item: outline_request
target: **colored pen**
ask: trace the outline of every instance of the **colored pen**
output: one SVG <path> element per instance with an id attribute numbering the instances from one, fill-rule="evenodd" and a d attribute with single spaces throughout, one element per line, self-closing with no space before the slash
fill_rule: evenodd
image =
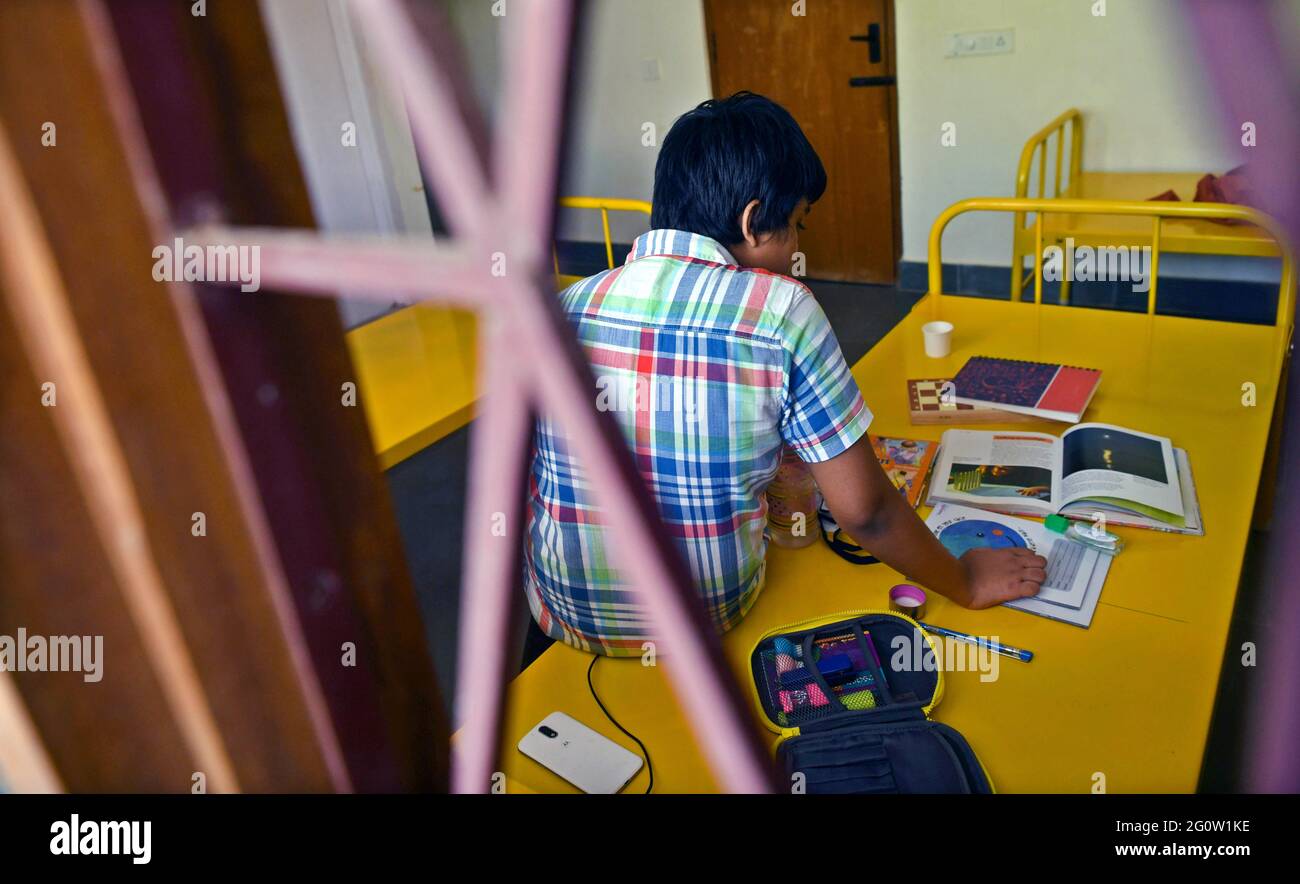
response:
<path id="1" fill-rule="evenodd" d="M 1033 652 L 1002 644 L 991 640 L 921 622 L 919 625 L 926 631 L 968 643 L 987 648 L 997 653 L 1026 663 L 1031 661 L 1033 657 Z"/>

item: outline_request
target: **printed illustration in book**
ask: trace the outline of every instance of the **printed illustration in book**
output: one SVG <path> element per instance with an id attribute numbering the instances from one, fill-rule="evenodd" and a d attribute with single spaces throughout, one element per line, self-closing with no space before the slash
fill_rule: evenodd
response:
<path id="1" fill-rule="evenodd" d="M 927 503 L 956 503 L 1000 512 L 1044 516 L 1056 513 L 1079 520 L 1096 521 L 1098 513 L 1110 524 L 1201 535 L 1204 531 L 1187 452 L 1174 448 L 1168 439 L 1110 425 L 1089 423 L 1076 425 L 1058 437 L 1041 433 L 950 430 L 943 433 Z"/>
<path id="2" fill-rule="evenodd" d="M 925 481 L 937 454 L 938 444 L 932 441 L 872 436 L 871 441 L 876 455 L 885 473 L 914 508 L 920 504 L 925 485 Z"/>

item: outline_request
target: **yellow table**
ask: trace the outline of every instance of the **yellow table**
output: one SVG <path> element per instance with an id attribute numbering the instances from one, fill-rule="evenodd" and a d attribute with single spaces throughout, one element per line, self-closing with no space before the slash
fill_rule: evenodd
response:
<path id="1" fill-rule="evenodd" d="M 954 353 L 943 360 L 924 357 L 920 324 L 933 318 L 931 294 L 855 366 L 855 375 L 875 415 L 872 432 L 937 439 L 942 427 L 912 427 L 908 419 L 905 379 L 951 375 L 973 354 L 1049 360 L 1101 368 L 1105 379 L 1086 417 L 1167 436 L 1189 452 L 1206 526 L 1206 537 L 1187 537 L 1137 529 L 1119 529 L 1129 547 L 1113 564 L 1091 627 L 1086 630 L 1008 609 L 970 612 L 937 598 L 927 618 L 936 624 L 1002 639 L 1037 654 L 1030 665 L 999 658 L 999 679 L 985 684 L 975 672 L 947 673 L 947 695 L 932 716 L 962 731 L 979 755 L 1000 792 L 1090 792 L 1099 773 L 1109 792 L 1189 792 L 1196 788 L 1277 389 L 1276 332 L 1274 328 L 1135 314 L 949 297 L 942 298 L 942 317 L 955 323 Z M 771 547 L 767 586 L 747 618 L 722 640 L 734 674 L 748 693 L 748 653 L 762 631 L 807 617 L 854 608 L 884 607 L 887 588 L 902 578 L 884 565 L 851 566 L 819 544 L 797 552 Z M 595 668 L 595 685 L 612 713 L 647 744 L 655 767 L 655 792 L 709 792 L 717 789 L 661 667 L 645 667 L 636 659 L 602 659 Z M 637 747 L 608 723 L 591 698 L 584 678 L 590 656 L 556 645 L 510 685 L 500 764 L 513 791 L 563 792 L 574 789 L 518 752 L 514 743 L 551 711 L 562 710 L 632 750 Z M 1242 383 L 1257 387 L 1256 406 L 1242 406 Z M 643 770 L 626 791 L 644 791 L 647 778 Z M 1035 429 L 1059 433 L 1064 425 L 1044 422 Z"/>

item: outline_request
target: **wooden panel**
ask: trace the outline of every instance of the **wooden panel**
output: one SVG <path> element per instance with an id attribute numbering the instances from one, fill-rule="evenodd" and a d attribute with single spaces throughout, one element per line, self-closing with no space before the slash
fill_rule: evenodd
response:
<path id="1" fill-rule="evenodd" d="M 792 113 L 825 164 L 829 180 L 827 192 L 815 205 L 800 237 L 800 249 L 807 254 L 809 277 L 881 283 L 893 282 L 901 243 L 899 234 L 896 90 L 893 84 L 850 86 L 851 79 L 894 76 L 892 2 L 888 0 L 818 0 L 806 3 L 804 16 L 791 15 L 792 3 L 769 0 L 705 0 L 714 95 L 720 98 L 745 89 L 774 99 Z M 867 36 L 873 23 L 879 26 L 880 61 L 871 64 L 868 42 L 849 38 Z"/>
<path id="2" fill-rule="evenodd" d="M 327 789 L 329 784 L 270 603 L 264 591 L 223 460 L 169 298 L 151 276 L 153 239 L 147 228 L 100 87 L 77 6 L 26 1 L 9 5 L 0 21 L 0 110 L 31 189 L 143 507 L 149 538 L 242 785 L 247 789 Z M 57 482 L 58 496 L 34 487 L 5 500 L 6 524 L 16 523 L 5 561 L 5 582 L 14 571 L 24 576 L 20 591 L 3 594 L 11 623 L 37 631 L 105 635 L 106 681 L 123 679 L 121 696 L 80 682 L 79 675 L 26 675 L 17 681 L 69 789 L 188 791 L 195 766 L 178 744 L 171 719 L 150 688 L 152 680 L 57 443 L 38 404 L 22 408 L 24 434 L 6 441 L 18 451 L 8 465 L 46 458 L 45 471 L 13 475 L 20 486 L 43 474 Z M 4 377 L 30 403 L 35 379 L 12 364 Z M 37 133 L 47 119 L 57 124 L 57 147 L 42 147 Z M 206 514 L 209 534 L 199 539 L 190 534 L 194 512 Z M 14 362 L 22 360 L 10 336 L 4 348 Z M 50 77 L 25 76 L 49 68 Z"/>
<path id="3" fill-rule="evenodd" d="M 15 638 L 20 627 L 32 635 L 104 636 L 104 673 L 100 683 L 87 684 L 80 673 L 16 673 L 12 676 L 65 787 L 80 791 L 179 791 L 186 788 L 194 767 L 146 659 L 134 626 L 128 616 L 46 408 L 41 403 L 41 379 L 33 375 L 6 309 L 0 309 L 0 514 L 0 634 Z"/>
<path id="4" fill-rule="evenodd" d="M 336 304 L 316 299 L 205 286 L 202 305 L 319 676 L 355 786 L 361 790 L 441 789 L 447 771 L 447 728 L 387 489 L 375 459 L 362 407 L 343 407 L 341 387 L 358 379 L 349 359 Z M 251 225 L 314 227 L 309 200 L 297 160 L 256 0 L 225 2 L 200 19 L 166 0 L 141 0 L 111 7 L 142 119 L 174 216 L 191 217 L 214 203 L 228 221 Z M 358 650 L 355 667 L 340 666 L 341 644 L 353 642 Z M 265 401 L 268 382 L 278 391 L 274 404 Z M 188 125 L 172 125 L 179 114 Z"/>

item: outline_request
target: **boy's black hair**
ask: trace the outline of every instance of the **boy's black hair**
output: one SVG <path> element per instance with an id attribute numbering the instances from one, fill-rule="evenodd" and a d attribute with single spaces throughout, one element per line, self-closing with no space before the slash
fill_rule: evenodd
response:
<path id="1" fill-rule="evenodd" d="M 825 191 L 827 179 L 823 164 L 792 115 L 775 101 L 750 92 L 739 92 L 725 99 L 705 101 L 678 119 L 666 135 L 656 164 L 651 227 L 678 229 L 710 237 L 729 247 L 743 241 L 739 219 L 746 205 L 756 198 L 760 204 L 752 221 L 753 233 L 783 232 L 801 198 L 813 204 Z"/>

